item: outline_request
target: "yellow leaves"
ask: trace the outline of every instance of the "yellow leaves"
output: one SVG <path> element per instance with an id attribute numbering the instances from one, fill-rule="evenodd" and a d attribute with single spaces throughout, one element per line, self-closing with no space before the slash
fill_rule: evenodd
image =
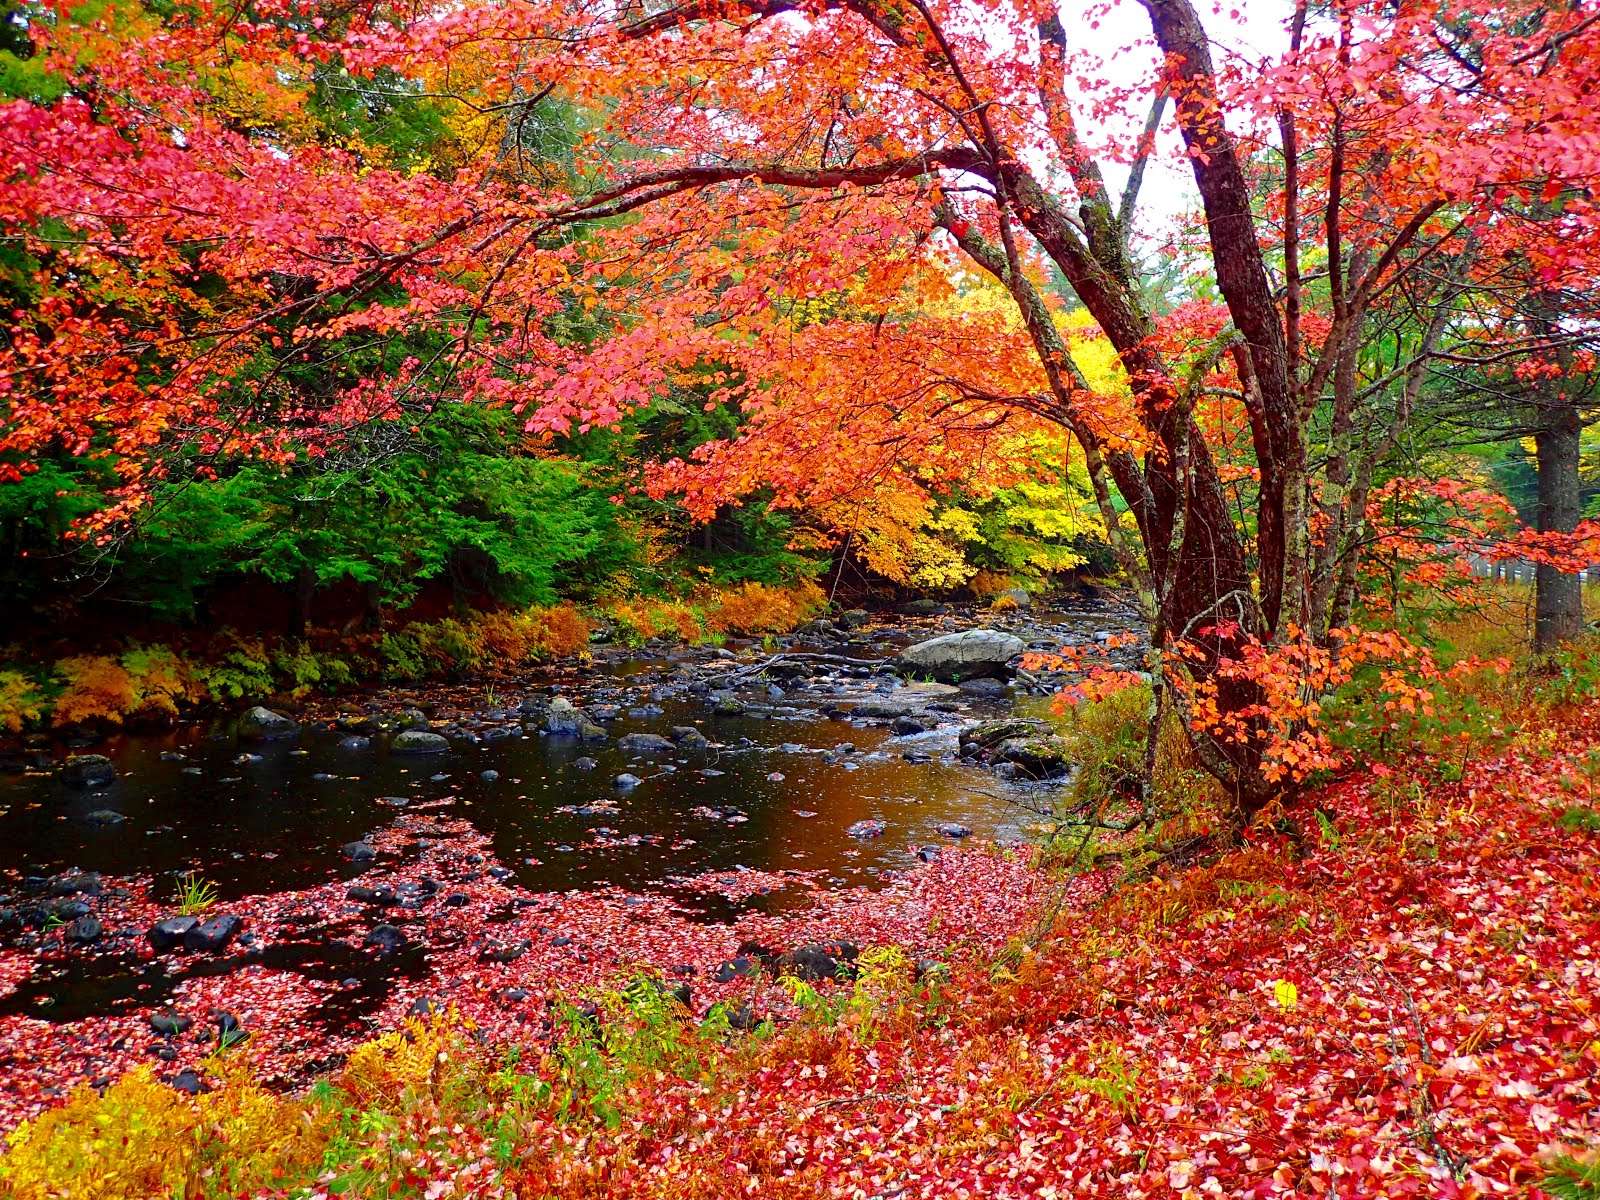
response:
<path id="1" fill-rule="evenodd" d="M 19 733 L 25 725 L 40 720 L 47 704 L 34 681 L 23 673 L 11 670 L 2 670 L 0 674 L 0 728 L 12 733 Z"/>
<path id="2" fill-rule="evenodd" d="M 207 1180 L 207 1195 L 219 1185 L 230 1194 L 253 1193 L 288 1171 L 307 1168 L 320 1159 L 328 1133 L 327 1122 L 308 1116 L 305 1106 L 257 1086 L 240 1063 L 223 1068 L 223 1086 L 199 1098 L 185 1095 L 157 1080 L 149 1067 L 137 1068 L 99 1094 L 86 1085 L 78 1088 L 64 1105 L 22 1125 L 7 1138 L 7 1152 L 0 1160 L 0 1186 L 14 1200 L 127 1200 L 132 1197 L 198 1195 L 201 1180 Z"/>
<path id="3" fill-rule="evenodd" d="M 1279 979 L 1271 981 L 1270 985 L 1274 1003 L 1279 1008 L 1286 1011 L 1295 1008 L 1298 1002 L 1298 990 L 1295 984 L 1286 980 Z"/>

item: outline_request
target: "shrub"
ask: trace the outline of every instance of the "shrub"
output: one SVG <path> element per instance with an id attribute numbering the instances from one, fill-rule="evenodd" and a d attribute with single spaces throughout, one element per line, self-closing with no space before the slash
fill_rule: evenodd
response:
<path id="1" fill-rule="evenodd" d="M 96 721 L 119 725 L 136 707 L 139 693 L 134 677 L 118 662 L 105 656 L 76 656 L 59 661 L 56 670 L 66 685 L 56 703 L 52 720 L 57 727 Z"/>
<path id="2" fill-rule="evenodd" d="M 158 1081 L 149 1067 L 138 1067 L 98 1094 L 86 1084 L 76 1089 L 66 1104 L 20 1126 L 8 1139 L 8 1151 L 0 1161 L 0 1181 L 15 1200 L 127 1200 L 131 1197 L 247 1194 L 312 1168 L 321 1157 L 327 1129 L 298 1102 L 272 1094 L 251 1082 L 241 1067 L 218 1064 L 223 1084 L 209 1094 L 192 1098 Z"/>
<path id="3" fill-rule="evenodd" d="M 267 651 L 259 640 L 241 638 L 230 634 L 230 645 L 219 659 L 197 668 L 196 674 L 210 696 L 217 700 L 259 699 L 270 695 L 274 689 L 274 675 Z"/>
<path id="4" fill-rule="evenodd" d="M 642 642 L 669 632 L 686 642 L 699 642 L 704 635 L 699 617 L 689 605 L 680 601 L 614 601 L 607 609 L 608 614 L 623 629 L 625 640 Z"/>
<path id="5" fill-rule="evenodd" d="M 590 623 L 577 608 L 571 605 L 558 605 L 550 608 L 530 610 L 531 619 L 538 625 L 537 650 L 541 657 L 548 659 L 581 653 L 588 648 L 591 631 Z"/>
<path id="6" fill-rule="evenodd" d="M 384 634 L 379 644 L 379 654 L 384 679 L 394 681 L 414 681 L 426 675 L 428 666 L 421 647 L 414 633 L 409 629 Z"/>
<path id="7" fill-rule="evenodd" d="M 789 632 L 826 607 L 826 597 L 817 585 L 809 581 L 802 581 L 784 588 L 751 582 L 717 594 L 708 605 L 707 626 L 716 632 L 746 635 Z"/>
<path id="8" fill-rule="evenodd" d="M 291 646 L 280 646 L 271 652 L 269 662 L 275 677 L 283 681 L 289 694 L 297 698 L 302 697 L 314 691 L 346 686 L 356 681 L 356 671 L 349 662 L 332 654 L 319 653 L 304 643 L 297 643 Z"/>
<path id="9" fill-rule="evenodd" d="M 181 708 L 205 699 L 206 690 L 194 673 L 189 664 L 170 648 L 163 646 L 142 646 L 135 644 L 122 657 L 120 662 L 133 681 L 135 692 L 134 704 L 129 716 L 176 718 Z"/>
<path id="10" fill-rule="evenodd" d="M 20 732 L 24 726 L 41 720 L 47 707 L 47 701 L 34 680 L 22 672 L 11 670 L 0 670 L 0 728 L 13 733 Z"/>

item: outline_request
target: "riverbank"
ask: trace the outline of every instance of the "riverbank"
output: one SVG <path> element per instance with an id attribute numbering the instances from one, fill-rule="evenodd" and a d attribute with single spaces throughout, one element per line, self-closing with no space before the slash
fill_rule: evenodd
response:
<path id="1" fill-rule="evenodd" d="M 1062 1196 L 1531 1195 L 1552 1171 L 1575 1177 L 1600 1137 L 1600 1096 L 1594 1091 L 1599 932 L 1593 882 L 1600 867 L 1600 707 L 1565 712 L 1560 739 L 1524 727 L 1507 750 L 1468 762 L 1454 781 L 1422 757 L 1354 776 L 1310 796 L 1283 827 L 1199 867 L 1120 881 L 1081 876 L 1038 926 L 1039 874 L 1022 903 L 1020 862 L 960 852 L 860 909 L 843 896 L 835 915 L 899 952 L 860 953 L 858 982 L 777 986 L 759 965 L 749 991 L 773 999 L 771 1032 L 733 1029 L 726 1007 L 700 1021 L 662 998 L 678 981 L 593 992 L 594 1007 L 541 1012 L 521 1057 L 506 1057 L 502 1009 L 442 1015 L 370 1044 L 298 1100 L 254 1090 L 246 1065 L 272 1053 L 271 1038 L 253 1038 L 209 1060 L 198 1100 L 129 1076 L 98 1099 L 91 1090 L 16 1137 L 1 1169 L 17 1195 L 296 1195 L 727 1197 L 747 1195 Z M 919 931 L 944 945 L 943 964 L 917 963 Z M 628 911 L 600 907 L 625 928 Z"/>
<path id="2" fill-rule="evenodd" d="M 119 728 L 161 728 L 256 701 L 295 703 L 365 687 L 508 673 L 580 657 L 596 639 L 630 646 L 657 639 L 688 645 L 717 643 L 730 636 L 761 637 L 791 632 L 826 608 L 826 597 L 815 585 L 804 581 L 784 588 L 752 583 L 724 589 L 707 589 L 685 598 L 645 598 L 472 613 L 433 621 L 402 622 L 389 627 L 313 630 L 304 638 L 268 637 L 232 631 L 174 631 L 153 641 L 126 640 L 93 654 L 76 649 L 53 659 L 12 645 L 0 660 L 0 736 L 24 746 L 22 735 L 97 736 Z"/>

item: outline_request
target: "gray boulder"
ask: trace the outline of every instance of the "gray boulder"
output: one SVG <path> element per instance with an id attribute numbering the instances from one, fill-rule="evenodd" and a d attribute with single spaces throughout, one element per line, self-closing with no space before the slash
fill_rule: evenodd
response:
<path id="1" fill-rule="evenodd" d="M 656 754 L 671 753 L 675 747 L 671 740 L 663 736 L 650 733 L 629 733 L 620 738 L 617 743 L 618 748 L 628 754 Z"/>
<path id="2" fill-rule="evenodd" d="M 584 741 L 601 741 L 608 737 L 606 731 L 565 697 L 556 697 L 550 701 L 544 717 L 543 728 L 552 735 L 576 737 Z"/>
<path id="3" fill-rule="evenodd" d="M 261 706 L 256 706 L 247 710 L 239 719 L 238 734 L 241 740 L 254 741 L 278 740 L 293 737 L 299 732 L 299 724 L 290 718 Z"/>
<path id="4" fill-rule="evenodd" d="M 397 755 L 412 756 L 433 755 L 447 753 L 450 747 L 448 739 L 439 734 L 424 730 L 408 729 L 396 734 L 390 743 L 390 752 Z"/>
<path id="5" fill-rule="evenodd" d="M 991 629 L 974 629 L 933 638 L 906 648 L 895 660 L 896 668 L 908 675 L 928 675 L 943 682 L 956 683 L 979 677 L 1004 677 L 1010 674 L 1009 661 L 1025 650 L 1025 643 L 1014 635 Z"/>

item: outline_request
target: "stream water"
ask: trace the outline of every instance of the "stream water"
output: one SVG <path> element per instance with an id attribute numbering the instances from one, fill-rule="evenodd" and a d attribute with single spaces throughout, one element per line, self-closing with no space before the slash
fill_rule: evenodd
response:
<path id="1" fill-rule="evenodd" d="M 17 1118 L 68 1081 L 122 1068 L 145 1053 L 188 1062 L 203 1046 L 150 1037 L 145 1017 L 172 1005 L 207 1017 L 201 1000 L 238 976 L 246 1020 L 297 1052 L 289 1067 L 312 1069 L 327 1039 L 381 1026 L 419 992 L 481 987 L 485 960 L 510 983 L 556 987 L 570 970 L 593 981 L 610 961 L 701 946 L 694 972 L 710 972 L 748 918 L 805 919 L 821 893 L 866 894 L 955 846 L 1020 840 L 1046 785 L 1009 780 L 963 754 L 960 733 L 1035 701 L 991 680 L 959 688 L 905 679 L 881 663 L 903 645 L 974 623 L 950 616 L 783 639 L 777 649 L 831 657 L 763 674 L 764 647 L 638 652 L 603 647 L 588 666 L 416 689 L 382 689 L 305 706 L 296 735 L 266 742 L 241 737 L 232 717 L 74 747 L 37 741 L 12 754 L 0 779 L 0 1078 L 34 1091 L 0 1096 L 0 1117 Z M 213 952 L 152 950 L 146 928 L 172 910 L 177 884 L 187 872 L 216 886 L 214 913 L 241 913 L 241 933 Z M 1011 629 L 1033 649 L 1085 642 L 1118 620 L 1089 608 L 1011 618 Z M 417 708 L 450 743 L 446 752 L 413 758 L 392 752 L 384 735 L 352 739 L 352 728 Z M 569 699 L 604 725 L 603 741 L 549 734 L 542 711 L 556 695 Z M 62 777 L 61 760 L 74 751 L 106 755 L 116 777 L 95 787 L 73 786 Z M 400 889 L 376 904 L 356 894 L 372 883 Z M 659 735 L 652 751 L 629 751 L 628 734 Z M 374 946 L 377 929 L 395 929 L 396 946 Z M 652 943 L 647 924 L 672 931 Z"/>

